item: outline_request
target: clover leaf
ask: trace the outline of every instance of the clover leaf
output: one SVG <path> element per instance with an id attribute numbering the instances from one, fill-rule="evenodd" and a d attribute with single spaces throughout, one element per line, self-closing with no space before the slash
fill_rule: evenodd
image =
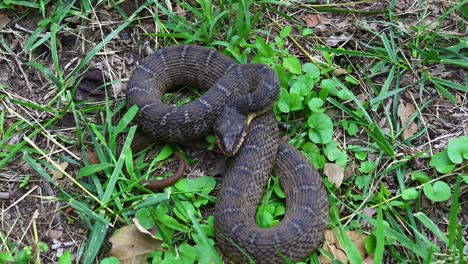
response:
<path id="1" fill-rule="evenodd" d="M 283 92 L 280 96 L 280 98 L 278 101 L 278 107 L 280 111 L 284 113 L 288 113 L 291 111 L 296 111 L 301 109 L 302 107 L 302 101 L 298 94 L 292 93 L 291 94 L 286 91 L 287 92 Z"/>
<path id="2" fill-rule="evenodd" d="M 432 184 L 428 183 L 425 184 L 423 189 L 425 196 L 429 199 L 434 202 L 441 202 L 449 200 L 451 196 L 451 190 L 449 186 L 449 185 L 444 182 L 441 181 L 437 181 Z"/>
<path id="3" fill-rule="evenodd" d="M 305 82 L 297 81 L 291 86 L 290 91 L 290 93 L 292 93 L 296 94 L 301 97 L 303 97 L 307 96 L 310 92 L 310 90 L 308 86 Z"/>
<path id="4" fill-rule="evenodd" d="M 452 163 L 450 159 L 449 160 L 448 152 L 449 151 L 445 150 L 433 155 L 429 164 L 430 166 L 435 168 L 439 173 L 447 173 L 451 171 L 455 168 L 456 165 Z"/>
<path id="5" fill-rule="evenodd" d="M 308 102 L 307 104 L 309 107 L 311 111 L 318 113 L 323 113 L 324 111 L 324 109 L 320 107 L 322 107 L 324 103 L 320 98 L 311 98 Z"/>
<path id="6" fill-rule="evenodd" d="M 449 141 L 447 150 L 448 152 L 448 156 L 451 161 L 456 164 L 458 164 L 462 163 L 464 159 L 468 159 L 468 136 L 462 136 L 458 138 L 455 138 Z"/>
<path id="7" fill-rule="evenodd" d="M 415 171 L 411 173 L 411 177 L 413 181 L 418 181 L 418 182 L 423 184 L 426 183 L 431 180 L 430 176 L 426 173 L 423 171 Z"/>
<path id="8" fill-rule="evenodd" d="M 402 194 L 402 198 L 405 200 L 413 200 L 417 198 L 418 198 L 419 194 L 417 190 L 412 188 L 407 189 L 403 190 Z"/>
<path id="9" fill-rule="evenodd" d="M 320 76 L 320 69 L 315 65 L 311 63 L 306 63 L 302 66 L 302 70 L 309 76 L 313 78 L 314 79 L 318 79 Z"/>
<path id="10" fill-rule="evenodd" d="M 308 124 L 310 129 L 308 131 L 308 135 L 311 141 L 315 143 L 320 143 L 325 144 L 331 141 L 333 133 L 333 123 L 331 119 L 326 115 L 322 113 L 315 113 L 310 115 L 308 119 Z"/>

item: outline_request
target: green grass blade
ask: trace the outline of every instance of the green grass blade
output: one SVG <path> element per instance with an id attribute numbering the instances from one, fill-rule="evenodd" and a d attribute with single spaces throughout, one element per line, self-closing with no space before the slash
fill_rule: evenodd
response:
<path id="1" fill-rule="evenodd" d="M 132 126 L 129 131 L 128 135 L 124 143 L 124 144 L 123 148 L 112 174 L 106 187 L 102 199 L 101 198 L 103 206 L 105 206 L 109 202 L 113 192 L 115 191 L 115 186 L 122 172 L 122 168 L 124 164 L 125 160 L 125 154 L 128 150 L 130 147 L 133 138 L 136 131 L 136 126 Z"/>
<path id="2" fill-rule="evenodd" d="M 382 209 L 379 206 L 377 213 L 377 217 L 375 234 L 376 238 L 376 247 L 374 255 L 374 263 L 382 263 L 382 261 L 384 253 L 384 245 L 385 247 L 384 240 L 384 226 Z"/>
<path id="3" fill-rule="evenodd" d="M 447 245 L 448 245 L 449 240 L 447 237 L 437 226 L 427 215 L 422 212 L 418 212 L 413 215 L 423 224 L 423 225 L 434 233 L 441 241 Z"/>

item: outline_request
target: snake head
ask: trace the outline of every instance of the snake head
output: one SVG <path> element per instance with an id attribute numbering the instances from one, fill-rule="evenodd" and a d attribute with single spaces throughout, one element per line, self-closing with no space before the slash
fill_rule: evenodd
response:
<path id="1" fill-rule="evenodd" d="M 220 149 L 224 155 L 228 156 L 232 156 L 236 154 L 240 148 L 247 134 L 248 118 L 240 113 L 234 109 L 227 108 L 216 118 L 213 129 L 217 144 Z"/>

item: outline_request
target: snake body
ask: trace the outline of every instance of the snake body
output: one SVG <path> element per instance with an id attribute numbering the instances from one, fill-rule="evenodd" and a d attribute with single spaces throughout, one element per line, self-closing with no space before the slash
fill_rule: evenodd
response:
<path id="1" fill-rule="evenodd" d="M 238 122 L 229 120 L 234 110 L 242 115 L 250 113 L 262 113 L 249 124 L 247 136 L 239 149 L 235 157 L 229 159 L 222 187 L 215 206 L 215 218 L 216 238 L 224 254 L 233 262 L 242 263 L 252 260 L 256 263 L 284 263 L 286 259 L 297 262 L 310 254 L 318 244 L 325 228 L 328 215 L 328 201 L 320 176 L 305 157 L 288 143 L 279 140 L 278 129 L 271 107 L 279 92 L 278 79 L 270 68 L 255 64 L 239 65 L 215 50 L 196 46 L 182 45 L 162 49 L 148 56 L 134 71 L 127 87 L 127 107 L 135 104 L 140 107 L 138 121 L 145 132 L 151 134 L 157 141 L 182 142 L 203 136 L 212 127 L 224 136 L 232 136 L 231 130 L 238 126 Z M 281 222 L 275 227 L 266 229 L 257 227 L 255 220 L 256 210 L 261 200 L 270 172 L 279 176 L 281 185 L 286 196 L 286 213 Z M 188 104 L 178 107 L 164 104 L 161 99 L 162 95 L 174 86 L 188 85 L 207 90 L 200 98 Z"/>

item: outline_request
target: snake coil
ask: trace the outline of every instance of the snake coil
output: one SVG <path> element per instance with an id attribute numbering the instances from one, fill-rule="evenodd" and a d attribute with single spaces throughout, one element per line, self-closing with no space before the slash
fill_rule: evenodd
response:
<path id="1" fill-rule="evenodd" d="M 271 107 L 279 93 L 279 84 L 276 76 L 270 68 L 253 64 L 239 65 L 215 50 L 197 46 L 181 45 L 162 49 L 148 56 L 133 72 L 127 87 L 127 107 L 137 104 L 140 108 L 137 120 L 145 132 L 152 135 L 157 141 L 176 142 L 184 142 L 203 136 L 213 127 L 223 149 L 238 154 L 229 159 L 222 186 L 215 207 L 215 218 L 216 238 L 224 254 L 232 261 L 238 263 L 247 263 L 250 259 L 257 263 L 283 263 L 287 260 L 300 261 L 310 254 L 319 243 L 327 223 L 328 211 L 327 196 L 319 174 L 305 157 L 291 145 L 280 140 L 278 128 Z M 255 222 L 256 211 L 271 172 L 279 177 L 281 185 L 286 196 L 286 212 L 280 223 L 272 228 L 259 228 Z M 163 94 L 173 88 L 182 85 L 194 86 L 206 91 L 200 98 L 180 107 L 164 104 L 161 99 Z M 262 113 L 250 122 L 246 131 L 247 117 L 249 113 Z M 246 135 L 243 140 L 237 137 Z"/>

